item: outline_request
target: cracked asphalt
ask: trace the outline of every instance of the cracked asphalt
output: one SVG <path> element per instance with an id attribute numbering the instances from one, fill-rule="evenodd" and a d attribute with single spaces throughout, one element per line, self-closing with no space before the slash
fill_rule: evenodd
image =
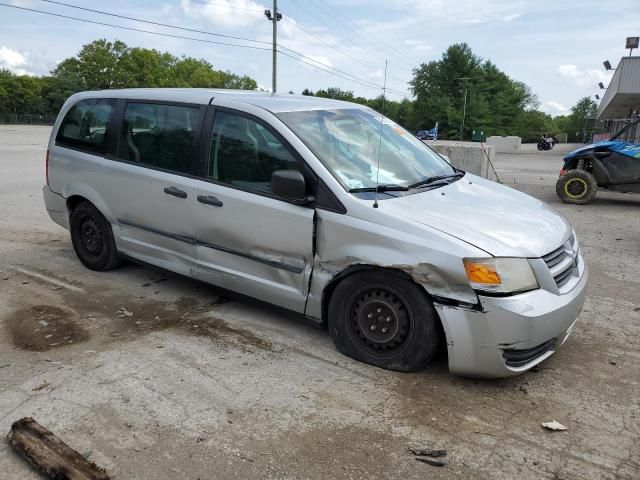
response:
<path id="1" fill-rule="evenodd" d="M 129 264 L 109 273 L 90 272 L 76 261 L 67 232 L 50 221 L 43 207 L 40 189 L 44 181 L 44 155 L 49 127 L 0 126 L 0 435 L 5 436 L 14 420 L 30 415 L 117 479 L 348 479 L 352 478 L 637 479 L 640 473 L 640 195 L 601 191 L 590 206 L 561 205 L 553 190 L 564 146 L 552 151 L 496 156 L 496 170 L 505 183 L 547 202 L 565 214 L 574 225 L 592 274 L 585 308 L 566 346 L 535 370 L 517 378 L 495 381 L 464 379 L 448 374 L 444 357 L 419 374 L 399 374 L 361 364 L 338 354 L 326 332 L 266 306 L 228 298 L 215 288 L 156 269 Z M 38 479 L 32 468 L 0 440 L 0 471 L 5 479 Z M 416 461 L 409 447 L 446 449 L 443 468 Z M 568 428 L 565 432 L 546 432 L 540 423 L 557 419 Z"/>

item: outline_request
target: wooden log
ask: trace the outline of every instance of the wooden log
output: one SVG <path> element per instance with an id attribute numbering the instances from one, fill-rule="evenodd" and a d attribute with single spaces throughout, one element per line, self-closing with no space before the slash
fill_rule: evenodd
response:
<path id="1" fill-rule="evenodd" d="M 24 458 L 36 469 L 42 472 L 52 479 L 57 480 L 111 480 L 104 469 L 87 460 L 79 453 L 64 443 L 51 432 L 42 426 L 31 417 L 26 417 L 14 422 L 7 436 L 8 442 L 19 455 Z"/>

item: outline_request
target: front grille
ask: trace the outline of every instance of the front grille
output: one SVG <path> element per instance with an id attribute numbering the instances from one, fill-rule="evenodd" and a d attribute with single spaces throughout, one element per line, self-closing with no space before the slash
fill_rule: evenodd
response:
<path id="1" fill-rule="evenodd" d="M 559 288 L 566 284 L 570 279 L 572 274 L 577 267 L 578 249 L 577 243 L 573 234 L 572 234 L 568 241 L 558 248 L 545 256 L 543 258 L 553 277 L 556 284 Z"/>
<path id="2" fill-rule="evenodd" d="M 514 367 L 521 367 L 531 362 L 554 348 L 556 341 L 557 340 L 554 338 L 535 347 L 527 349 L 503 349 L 503 357 L 507 366 Z"/>

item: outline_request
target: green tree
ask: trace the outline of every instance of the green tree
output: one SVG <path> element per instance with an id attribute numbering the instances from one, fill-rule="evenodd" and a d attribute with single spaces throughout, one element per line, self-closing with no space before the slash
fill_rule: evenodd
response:
<path id="1" fill-rule="evenodd" d="M 583 97 L 577 101 L 575 105 L 571 107 L 571 113 L 566 124 L 567 132 L 570 138 L 577 142 L 587 142 L 590 138 L 590 134 L 598 107 L 597 103 L 588 97 Z"/>
<path id="2" fill-rule="evenodd" d="M 369 99 L 359 96 L 355 97 L 353 91 L 344 90 L 337 87 L 330 87 L 325 90 L 319 90 L 315 93 L 311 90 L 307 88 L 303 89 L 301 93 L 306 96 L 316 96 L 320 97 L 346 101 L 365 105 L 379 112 L 383 111 L 383 96 L 380 95 L 373 99 Z M 406 98 L 399 102 L 392 100 L 387 97 L 384 102 L 384 112 L 385 116 L 404 126 L 408 125 L 412 102 Z"/>
<path id="3" fill-rule="evenodd" d="M 127 64 L 123 59 L 129 52 L 129 47 L 123 42 L 118 40 L 111 42 L 104 39 L 100 39 L 83 46 L 77 56 L 62 61 L 53 72 L 53 76 L 79 76 L 83 90 L 97 90 L 113 88 L 123 88 L 133 83 L 133 72 L 130 68 L 126 68 Z"/>
<path id="4" fill-rule="evenodd" d="M 338 100 L 349 101 L 354 101 L 354 96 L 353 91 L 346 90 L 336 87 L 330 87 L 325 90 L 320 90 L 316 91 L 315 96 L 334 99 Z"/>
<path id="5" fill-rule="evenodd" d="M 42 78 L 26 75 L 17 75 L 5 68 L 0 71 L 0 113 L 5 114 L 22 114 L 26 112 L 33 114 L 42 114 L 46 113 L 46 104 L 42 96 L 43 82 Z"/>
<path id="6" fill-rule="evenodd" d="M 238 75 L 229 71 L 216 70 L 211 63 L 203 59 L 188 57 L 179 58 L 169 53 L 153 49 L 131 48 L 121 41 L 110 41 L 100 39 L 83 46 L 77 56 L 65 59 L 52 71 L 50 76 L 39 77 L 14 74 L 8 70 L 0 70 L 0 114 L 46 114 L 55 115 L 68 97 L 77 91 L 117 88 L 152 87 L 202 87 L 206 88 L 257 89 L 257 82 L 250 77 Z"/>
<path id="7" fill-rule="evenodd" d="M 441 135 L 445 138 L 458 138 L 464 115 L 464 125 L 463 138 L 469 139 L 474 128 L 481 129 L 488 135 L 504 135 L 515 134 L 518 128 L 516 120 L 521 113 L 537 106 L 537 98 L 525 84 L 512 79 L 489 60 L 485 60 L 474 54 L 467 43 L 453 44 L 444 52 L 440 60 L 424 63 L 414 70 L 414 76 L 410 83 L 415 100 L 408 116 L 409 125 L 416 130 L 430 128 L 438 121 Z"/>

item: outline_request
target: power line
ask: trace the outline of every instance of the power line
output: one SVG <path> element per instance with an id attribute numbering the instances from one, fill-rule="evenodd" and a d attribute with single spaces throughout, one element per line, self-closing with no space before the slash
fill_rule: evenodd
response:
<path id="1" fill-rule="evenodd" d="M 366 83 L 372 88 L 382 89 L 382 86 L 376 84 L 367 80 L 365 80 L 331 66 L 318 60 L 314 59 L 289 48 L 282 44 L 280 44 L 280 47 L 299 56 L 304 59 L 310 61 L 314 62 L 326 68 L 344 75 L 356 80 Z M 405 95 L 405 94 L 396 90 L 387 88 L 387 90 L 400 95 Z M 281 54 L 285 52 L 280 51 Z"/>
<path id="2" fill-rule="evenodd" d="M 129 16 L 107 12 L 100 10 L 92 9 L 54 0 L 40 0 L 44 2 L 81 10 L 102 15 L 124 19 L 169 28 L 197 33 L 206 35 L 219 36 L 232 39 L 260 43 L 260 44 L 271 45 L 271 43 L 247 38 L 220 34 L 163 23 L 151 21 Z M 307 56 L 302 53 L 284 46 L 281 47 L 305 59 L 319 64 L 329 69 L 334 70 L 339 73 L 370 84 L 372 88 L 381 88 L 380 86 L 368 81 L 359 79 L 353 75 L 335 68 L 331 66 Z M 399 95 L 405 95 L 402 93 L 392 89 L 388 89 Z M 127 28 L 125 27 L 114 26 L 117 28 Z"/>
<path id="3" fill-rule="evenodd" d="M 383 49 L 397 57 L 398 56 L 402 57 L 409 61 L 411 64 L 420 63 L 417 59 L 413 59 L 404 54 L 399 50 L 393 49 L 385 44 L 372 39 L 372 37 L 367 38 L 363 33 L 360 33 L 358 26 L 350 20 L 346 19 L 351 25 L 345 24 L 347 23 L 332 13 L 332 11 L 336 8 L 324 2 L 328 8 L 323 8 L 317 5 L 314 1 L 309 2 L 318 10 L 327 16 L 338 22 L 348 29 L 350 33 L 359 37 L 367 43 L 375 47 L 375 49 Z M 326 25 L 333 30 L 333 26 L 329 25 L 323 20 L 310 12 L 307 12 L 312 16 Z M 353 38 L 347 37 L 342 33 L 341 36 L 351 42 L 353 42 Z M 411 68 L 415 68 L 413 64 Z M 293 1 L 297 4 L 296 0 Z M 309 3 L 304 2 L 308 5 Z"/>
<path id="4" fill-rule="evenodd" d="M 398 54 L 410 62 L 420 64 L 424 62 L 415 57 L 407 55 L 402 51 L 398 49 L 392 47 L 384 43 L 379 43 L 378 38 L 371 35 L 366 31 L 358 30 L 357 33 L 362 37 L 368 37 L 372 43 L 381 45 L 389 52 Z M 329 8 L 328 13 L 333 15 L 334 13 L 339 15 L 349 23 L 353 25 L 355 28 L 359 28 L 357 24 L 345 15 L 338 10 L 331 6 L 324 0 L 319 0 Z"/>
<path id="5" fill-rule="evenodd" d="M 361 85 L 370 88 L 378 90 L 382 90 L 382 86 L 368 84 L 356 79 L 339 74 L 323 68 L 316 65 L 308 62 L 303 59 L 295 57 L 289 53 L 279 50 L 279 53 L 300 62 L 323 71 L 330 74 L 344 79 Z M 404 94 L 393 91 L 390 92 L 402 97 L 407 97 Z M 391 91 L 388 88 L 387 91 Z"/>
<path id="6" fill-rule="evenodd" d="M 4 3 L 0 3 L 1 6 L 32 12 L 39 13 L 51 16 L 62 18 L 114 28 L 131 31 L 133 31 L 155 35 L 200 42 L 228 46 L 258 50 L 263 50 L 270 51 L 270 48 L 247 45 L 243 45 L 196 38 L 158 32 L 112 24 L 70 16 L 14 5 Z"/>
<path id="7" fill-rule="evenodd" d="M 354 22 L 343 14 L 341 12 L 339 17 L 333 12 L 339 12 L 339 10 L 329 4 L 324 0 L 318 0 L 328 8 L 322 10 L 325 14 L 333 18 L 339 22 L 344 26 L 357 35 L 365 40 L 369 39 L 368 41 L 373 44 L 383 48 L 388 52 L 397 54 L 412 62 L 416 61 L 399 50 L 393 48 L 384 43 L 380 43 L 378 40 L 359 30 L 359 26 Z M 341 17 L 347 21 L 342 21 L 340 17 Z M 353 30 L 355 26 L 357 30 Z"/>
<path id="8" fill-rule="evenodd" d="M 240 10 L 253 12 L 257 12 L 263 15 L 264 11 L 265 10 L 250 8 L 242 7 L 238 7 L 233 5 L 223 4 L 212 2 L 201 0 L 189 0 L 192 2 L 207 5 L 218 6 L 236 10 Z"/>
<path id="9" fill-rule="evenodd" d="M 355 56 L 339 48 L 336 44 L 325 39 L 311 30 L 311 27 L 296 19 L 295 22 L 302 27 L 305 27 L 304 33 L 312 36 L 333 49 L 342 55 L 351 59 L 364 66 L 373 70 L 380 70 L 380 68 L 369 63 L 363 61 L 359 59 Z M 405 79 L 401 79 L 392 75 L 388 75 L 389 78 L 392 78 L 404 84 L 407 83 Z M 286 13 L 285 12 L 280 9 L 281 13 Z M 292 16 L 289 17 L 293 18 Z"/>
<path id="10" fill-rule="evenodd" d="M 257 43 L 271 45 L 271 42 L 262 41 L 248 38 L 222 34 L 178 26 L 131 17 L 123 15 L 97 10 L 53 0 L 40 0 L 44 2 L 81 10 L 108 16 L 154 25 L 169 28 L 192 32 L 237 40 Z"/>
<path id="11" fill-rule="evenodd" d="M 0 3 L 0 6 L 7 7 L 29 12 L 42 14 L 59 18 L 125 30 L 167 37 L 194 41 L 198 42 L 258 50 L 270 51 L 270 48 L 250 45 L 243 45 L 165 33 L 130 27 L 92 20 L 66 15 L 4 3 Z M 278 52 L 295 60 L 344 79 L 379 91 L 382 87 L 371 82 L 366 81 L 306 56 L 301 53 L 284 46 L 281 47 L 300 57 L 300 58 L 278 49 Z M 51 0 L 42 0 L 51 3 L 59 4 L 73 8 L 77 8 L 97 13 L 145 23 L 150 23 L 165 27 L 191 31 L 212 35 L 218 35 L 211 32 L 199 31 L 171 25 L 152 22 L 130 17 L 89 9 Z M 402 97 L 407 97 L 404 93 L 395 90 L 387 89 L 390 92 Z M 306 59 L 319 64 L 327 68 L 326 69 L 315 64 L 304 60 Z M 245 41 L 256 41 L 248 39 L 241 39 Z M 259 42 L 268 44 L 270 42 Z M 242 37 L 233 37 L 239 39 Z"/>

